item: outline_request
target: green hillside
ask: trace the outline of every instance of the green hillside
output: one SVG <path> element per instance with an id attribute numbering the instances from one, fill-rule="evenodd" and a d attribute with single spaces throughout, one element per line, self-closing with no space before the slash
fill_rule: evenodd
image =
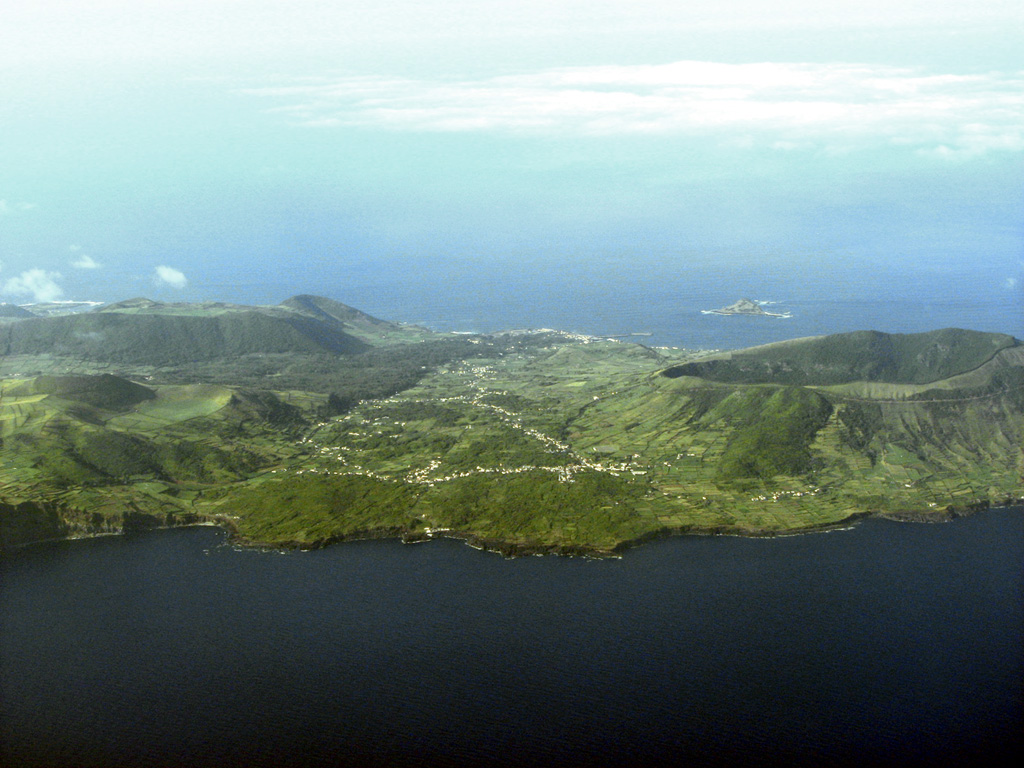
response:
<path id="1" fill-rule="evenodd" d="M 916 384 L 926 384 L 977 369 L 1000 351 L 1020 344 L 1013 336 L 956 329 L 946 329 L 918 334 L 888 334 L 875 331 L 864 331 L 789 341 L 733 353 L 723 358 L 684 364 L 667 369 L 664 374 L 669 377 L 692 376 L 719 382 L 752 384 L 769 383 L 824 386 L 859 381 Z"/>
<path id="2" fill-rule="evenodd" d="M 37 316 L 28 310 L 20 306 L 7 303 L 0 302 L 0 320 L 13 320 L 31 318 Z"/>
<path id="3" fill-rule="evenodd" d="M 399 328 L 398 325 L 377 318 L 337 301 L 325 297 L 303 294 L 289 298 L 279 305 L 307 314 L 313 317 L 340 322 L 372 326 L 383 328 Z"/>
<path id="4" fill-rule="evenodd" d="M 48 354 L 79 359 L 138 365 L 158 366 L 219 359 L 250 354 L 305 353 L 355 354 L 367 350 L 366 344 L 338 330 L 304 317 L 272 317 L 254 310 L 209 316 L 148 314 L 92 313 L 50 318 L 30 319 L 0 327 L 0 355 L 33 355 Z"/>
<path id="5" fill-rule="evenodd" d="M 717 469 L 718 477 L 723 479 L 755 477 L 768 480 L 779 475 L 794 476 L 804 474 L 812 469 L 813 463 L 810 447 L 819 431 L 825 426 L 833 410 L 831 403 L 821 395 L 810 390 L 796 387 L 785 387 L 771 390 L 761 388 L 735 392 L 732 397 L 745 401 L 736 411 L 748 411 L 740 426 L 729 438 Z"/>
<path id="6" fill-rule="evenodd" d="M 359 310 L 328 298 L 309 295 L 298 295 L 281 303 L 279 307 L 301 314 L 340 330 L 370 345 L 377 347 L 424 342 L 437 339 L 439 335 L 426 329 L 415 326 L 392 323 L 372 316 Z"/>
<path id="7" fill-rule="evenodd" d="M 41 376 L 36 378 L 27 389 L 34 394 L 52 395 L 85 403 L 100 408 L 111 410 L 121 410 L 155 398 L 153 390 L 111 374 L 103 374 L 96 376 Z"/>
<path id="8" fill-rule="evenodd" d="M 194 501 L 204 492 L 254 476 L 271 464 L 293 460 L 297 452 L 294 444 L 308 424 L 300 409 L 269 392 L 190 385 L 145 387 L 111 375 L 50 377 L 0 381 L 0 547 L 52 536 L 120 530 L 129 518 L 134 526 L 165 524 L 169 515 L 182 521 L 195 520 Z M 307 406 L 324 402 L 321 398 L 303 401 Z"/>

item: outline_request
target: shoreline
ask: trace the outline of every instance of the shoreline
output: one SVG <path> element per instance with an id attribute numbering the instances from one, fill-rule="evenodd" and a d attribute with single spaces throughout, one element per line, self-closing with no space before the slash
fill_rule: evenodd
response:
<path id="1" fill-rule="evenodd" d="M 789 319 L 794 316 L 790 313 L 774 313 L 765 311 L 759 312 L 747 312 L 715 310 L 701 310 L 701 314 L 709 315 L 730 316 L 768 317 L 783 319 Z"/>
<path id="2" fill-rule="evenodd" d="M 289 552 L 315 550 L 354 541 L 397 539 L 404 544 L 418 544 L 440 539 L 458 540 L 477 550 L 498 554 L 507 559 L 547 555 L 596 559 L 621 558 L 625 552 L 651 542 L 685 536 L 724 536 L 765 539 L 805 535 L 851 529 L 863 520 L 878 518 L 904 523 L 940 524 L 992 510 L 1024 508 L 1024 498 L 1011 498 L 994 503 L 987 500 L 964 505 L 950 505 L 941 510 L 892 512 L 874 511 L 855 512 L 836 522 L 789 530 L 743 529 L 721 526 L 702 528 L 694 526 L 664 527 L 617 543 L 611 549 L 572 544 L 517 543 L 484 538 L 472 533 L 449 530 L 432 534 L 416 533 L 394 526 L 371 529 L 310 541 L 288 541 L 266 542 L 249 539 L 239 534 L 233 522 L 226 518 L 210 519 L 169 526 L 165 525 L 116 531 L 104 531 L 43 539 L 6 546 L 0 549 L 0 556 L 34 546 L 158 531 L 202 527 L 219 527 L 227 534 L 225 544 L 242 549 Z"/>

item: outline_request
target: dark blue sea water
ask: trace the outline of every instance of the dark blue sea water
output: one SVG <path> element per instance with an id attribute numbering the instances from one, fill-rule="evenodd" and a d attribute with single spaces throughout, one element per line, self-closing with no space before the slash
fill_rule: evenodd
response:
<path id="1" fill-rule="evenodd" d="M 708 264 L 677 259 L 561 261 L 522 263 L 511 261 L 450 264 L 438 259 L 355 262 L 341 271 L 325 257 L 322 267 L 324 278 L 311 285 L 308 270 L 295 274 L 254 274 L 249 284 L 229 270 L 206 276 L 211 298 L 254 303 L 276 303 L 296 293 L 320 293 L 388 320 L 416 323 L 439 330 L 489 332 L 520 328 L 552 328 L 596 335 L 650 333 L 634 340 L 650 345 L 710 349 L 731 349 L 804 336 L 863 330 L 908 333 L 952 327 L 1007 333 L 1024 338 L 1024 294 L 1020 285 L 1009 288 L 1000 273 L 974 269 L 968 274 L 953 269 L 924 272 L 845 264 L 836 259 L 779 266 L 770 259 L 744 263 Z M 791 313 L 789 319 L 704 315 L 701 311 L 727 306 L 742 297 L 768 302 L 766 310 Z"/>
<path id="2" fill-rule="evenodd" d="M 939 526 L 870 520 L 845 531 L 772 539 L 689 537 L 651 543 L 612 561 L 548 557 L 507 560 L 447 540 L 412 546 L 390 541 L 355 542 L 305 554 L 235 551 L 217 529 L 189 529 L 39 546 L 18 552 L 0 562 L 0 764 L 36 766 L 423 765 L 553 765 L 760 764 L 965 765 L 1024 749 L 1024 510 L 997 510 Z"/>

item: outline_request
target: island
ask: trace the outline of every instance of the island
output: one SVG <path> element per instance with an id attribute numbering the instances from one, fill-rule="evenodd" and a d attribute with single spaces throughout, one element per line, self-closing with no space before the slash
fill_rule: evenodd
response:
<path id="1" fill-rule="evenodd" d="M 866 331 L 800 339 L 725 353 L 662 348 L 547 329 L 487 334 L 449 334 L 380 319 L 325 297 L 301 295 L 274 306 L 163 303 L 139 298 L 87 310 L 40 316 L 9 311 L 0 326 L 0 548 L 47 540 L 200 524 L 222 525 L 239 545 L 310 548 L 348 539 L 397 536 L 410 543 L 449 536 L 507 555 L 535 553 L 610 555 L 648 539 L 680 533 L 771 535 L 826 529 L 872 514 L 910 520 L 938 521 L 987 506 L 1019 503 L 1024 493 L 1024 344 L 1009 335 L 951 328 L 909 335 Z"/>
<path id="2" fill-rule="evenodd" d="M 788 318 L 792 317 L 791 313 L 775 313 L 766 311 L 758 302 L 745 298 L 741 298 L 733 304 L 723 308 L 708 310 L 701 310 L 702 314 L 727 315 L 744 315 L 781 318 Z"/>

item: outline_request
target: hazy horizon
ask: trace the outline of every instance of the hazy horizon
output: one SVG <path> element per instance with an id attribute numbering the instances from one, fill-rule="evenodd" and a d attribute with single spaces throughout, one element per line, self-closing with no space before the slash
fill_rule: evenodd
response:
<path id="1" fill-rule="evenodd" d="M 141 294 L 164 300 L 278 301 L 295 292 L 323 293 L 378 313 L 406 304 L 415 322 L 417 295 L 399 286 L 415 280 L 422 293 L 451 293 L 455 304 L 478 285 L 499 315 L 522 303 L 521 287 L 540 282 L 598 297 L 626 282 L 684 286 L 712 273 L 735 297 L 789 286 L 845 296 L 914 300 L 913 286 L 949 286 L 949 301 L 992 293 L 994 327 L 1020 335 L 1024 261 L 1024 79 L 1015 44 L 1024 12 L 1014 3 L 865 2 L 834 10 L 802 0 L 764 4 L 737 0 L 699 11 L 656 2 L 394 2 L 390 3 L 128 2 L 42 2 L 5 11 L 0 50 L 5 73 L 0 114 L 0 301 L 115 300 Z"/>

